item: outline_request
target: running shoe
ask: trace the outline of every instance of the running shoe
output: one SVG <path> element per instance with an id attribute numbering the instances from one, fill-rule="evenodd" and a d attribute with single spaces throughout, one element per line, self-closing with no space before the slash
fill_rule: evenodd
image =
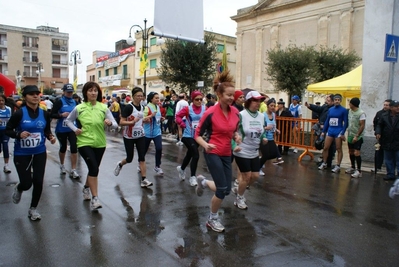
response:
<path id="1" fill-rule="evenodd" d="M 94 197 L 91 201 L 90 206 L 91 210 L 97 210 L 101 208 L 102 208 L 102 206 L 98 198 L 99 197 Z"/>
<path id="2" fill-rule="evenodd" d="M 83 188 L 82 193 L 83 191 L 83 199 L 86 200 L 90 200 L 91 198 L 91 194 L 89 186 L 88 188 Z"/>
<path id="3" fill-rule="evenodd" d="M 335 165 L 333 169 L 331 171 L 334 173 L 339 173 L 340 171 L 340 166 L 339 165 Z M 319 168 L 320 170 L 320 167 Z"/>
<path id="4" fill-rule="evenodd" d="M 4 166 L 3 171 L 5 173 L 11 173 L 11 169 L 7 166 Z"/>
<path id="5" fill-rule="evenodd" d="M 137 172 L 139 172 L 140 174 L 141 170 L 139 165 L 137 168 Z"/>
<path id="6" fill-rule="evenodd" d="M 218 232 L 223 232 L 225 228 L 224 227 L 220 222 L 219 219 L 213 219 L 209 218 L 207 221 L 206 226 L 212 229 L 213 231 Z"/>
<path id="7" fill-rule="evenodd" d="M 395 195 L 399 195 L 399 179 L 396 179 L 395 183 L 394 183 L 389 192 L 389 197 L 393 199 Z"/>
<path id="8" fill-rule="evenodd" d="M 203 185 L 203 180 L 204 182 L 205 178 L 203 175 L 199 175 L 195 178 L 197 179 L 197 183 L 196 192 L 197 196 L 202 196 L 205 188 Z"/>
<path id="9" fill-rule="evenodd" d="M 70 173 L 70 177 L 74 179 L 79 179 L 80 177 L 80 176 L 74 168 Z"/>
<path id="10" fill-rule="evenodd" d="M 17 183 L 14 187 L 14 191 L 12 196 L 13 202 L 14 204 L 18 204 L 20 202 L 22 194 L 23 191 L 19 191 L 18 188 L 19 183 Z"/>
<path id="11" fill-rule="evenodd" d="M 345 173 L 350 174 L 356 173 L 354 172 L 357 170 L 354 170 L 356 169 L 351 167 L 347 169 L 346 168 Z"/>
<path id="12" fill-rule="evenodd" d="M 36 208 L 32 207 L 31 207 L 28 212 L 28 217 L 33 221 L 39 220 L 41 219 L 41 215 L 38 212 Z"/>
<path id="13" fill-rule="evenodd" d="M 176 167 L 178 172 L 179 177 L 183 182 L 185 179 L 185 170 L 183 170 L 182 171 L 181 166 L 178 166 Z"/>
<path id="14" fill-rule="evenodd" d="M 298 150 L 295 148 L 293 151 L 293 153 L 298 153 Z"/>
<path id="15" fill-rule="evenodd" d="M 238 191 L 238 187 L 233 187 L 231 190 L 233 194 L 237 195 Z"/>
<path id="16" fill-rule="evenodd" d="M 234 183 L 234 187 L 238 187 L 239 184 L 238 179 L 235 179 Z"/>
<path id="17" fill-rule="evenodd" d="M 145 178 L 145 179 L 141 181 L 141 187 L 143 188 L 147 188 L 153 185 L 154 184 L 146 179 L 148 178 Z"/>
<path id="18" fill-rule="evenodd" d="M 197 180 L 196 176 L 191 176 L 189 180 L 190 186 L 197 186 L 198 184 L 197 185 Z"/>
<path id="19" fill-rule="evenodd" d="M 236 198 L 236 202 L 235 200 L 234 205 L 238 207 L 240 209 L 246 210 L 248 207 L 245 202 L 245 201 L 244 197 L 237 196 Z"/>
<path id="20" fill-rule="evenodd" d="M 261 176 L 265 176 L 265 174 L 261 169 L 259 172 L 260 177 Z"/>
<path id="21" fill-rule="evenodd" d="M 362 173 L 357 170 L 352 174 L 351 173 L 351 177 L 354 178 L 361 178 L 362 177 Z"/>
<path id="22" fill-rule="evenodd" d="M 278 165 L 284 163 L 284 160 L 280 157 L 281 158 L 277 158 L 276 161 L 273 162 L 273 164 Z"/>
<path id="23" fill-rule="evenodd" d="M 327 163 L 322 162 L 318 168 L 319 170 L 323 170 L 327 168 Z"/>
<path id="24" fill-rule="evenodd" d="M 61 164 L 60 169 L 60 173 L 62 174 L 66 174 L 66 170 L 63 164 L 62 166 Z"/>
<path id="25" fill-rule="evenodd" d="M 159 167 L 155 167 L 154 170 L 156 173 L 156 175 L 161 176 L 164 174 L 162 169 Z"/>
<path id="26" fill-rule="evenodd" d="M 116 166 L 114 170 L 114 175 L 117 176 L 118 176 L 123 166 L 119 165 L 121 164 L 121 161 L 119 161 Z"/>

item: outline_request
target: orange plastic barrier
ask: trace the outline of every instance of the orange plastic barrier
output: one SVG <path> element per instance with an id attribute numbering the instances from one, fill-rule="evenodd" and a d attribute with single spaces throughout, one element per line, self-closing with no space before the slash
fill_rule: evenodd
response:
<path id="1" fill-rule="evenodd" d="M 314 159 L 314 155 L 308 150 L 316 150 L 314 145 L 316 137 L 312 126 L 318 122 L 318 119 L 291 118 L 293 117 L 276 117 L 277 128 L 280 132 L 280 134 L 275 133 L 275 141 L 278 145 L 295 147 L 297 148 L 304 149 L 304 152 L 299 156 L 298 161 L 300 162 L 304 156 L 309 155 L 312 161 Z"/>

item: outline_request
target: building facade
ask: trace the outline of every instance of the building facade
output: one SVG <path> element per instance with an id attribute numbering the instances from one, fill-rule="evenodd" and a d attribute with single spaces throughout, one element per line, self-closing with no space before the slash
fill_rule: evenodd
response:
<path id="1" fill-rule="evenodd" d="M 46 26 L 39 26 L 35 29 L 18 27 L 0 24 L 0 72 L 15 82 L 17 86 L 23 87 L 28 84 L 36 84 L 40 89 L 49 88 L 60 88 L 69 81 L 68 54 L 69 56 L 69 33 L 60 33 L 58 28 Z"/>
<path id="2" fill-rule="evenodd" d="M 272 49 L 279 45 L 284 48 L 291 44 L 297 45 L 336 47 L 350 51 L 354 50 L 361 58 L 363 51 L 363 33 L 365 0 L 259 0 L 256 5 L 238 10 L 237 14 L 231 18 L 237 22 L 237 64 L 236 75 L 237 87 L 246 88 L 252 88 L 270 94 L 276 93 L 272 85 L 268 80 L 266 69 L 267 51 Z"/>
<path id="3" fill-rule="evenodd" d="M 143 40 L 141 31 L 135 34 L 135 43 L 130 47 L 126 47 L 122 45 L 125 40 L 118 41 L 115 45 L 115 52 L 93 51 L 93 64 L 87 66 L 86 72 L 88 81 L 95 81 L 99 83 L 103 90 L 104 95 L 112 95 L 113 93 L 128 92 L 134 87 L 137 86 L 144 89 L 144 75 L 140 75 L 139 67 L 140 65 L 140 55 L 143 45 Z M 153 91 L 158 92 L 163 90 L 167 84 L 158 77 L 157 68 L 160 63 L 161 54 L 164 44 L 159 37 L 153 36 L 149 36 L 147 41 L 148 50 L 147 52 L 148 66 L 146 70 L 146 93 Z M 213 34 L 217 43 L 217 53 L 218 61 L 215 65 L 215 74 L 222 59 L 224 47 L 226 44 L 227 61 L 229 70 L 234 74 L 236 70 L 235 64 L 236 50 L 236 38 L 211 32 L 205 31 L 205 33 Z"/>

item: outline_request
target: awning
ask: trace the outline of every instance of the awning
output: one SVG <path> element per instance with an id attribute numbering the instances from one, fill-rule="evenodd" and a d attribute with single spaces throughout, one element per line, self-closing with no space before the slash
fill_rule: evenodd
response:
<path id="1" fill-rule="evenodd" d="M 337 77 L 321 82 L 309 85 L 308 84 L 307 91 L 322 94 L 340 94 L 344 97 L 351 98 L 356 97 L 360 97 L 361 92 L 362 70 L 362 64 L 360 66 L 349 72 Z"/>

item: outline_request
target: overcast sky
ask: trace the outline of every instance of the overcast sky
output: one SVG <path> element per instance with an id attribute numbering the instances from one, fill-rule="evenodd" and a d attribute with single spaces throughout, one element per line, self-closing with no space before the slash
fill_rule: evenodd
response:
<path id="1" fill-rule="evenodd" d="M 70 52 L 76 50 L 81 51 L 83 63 L 78 66 L 78 79 L 80 84 L 86 81 L 86 66 L 91 64 L 92 52 L 96 50 L 109 51 L 114 51 L 115 42 L 122 39 L 127 39 L 129 30 L 132 25 L 137 24 L 144 27 L 144 19 L 148 18 L 147 27 L 152 26 L 154 18 L 154 0 L 110 0 L 69 0 L 65 1 L 43 0 L 14 0 L 10 1 L 1 0 L 0 14 L 0 24 L 31 28 L 42 25 L 54 27 L 59 27 L 60 32 L 69 33 Z M 204 29 L 231 36 L 235 36 L 236 30 L 236 23 L 230 17 L 237 14 L 236 10 L 256 4 L 259 0 L 203 0 L 204 6 Z M 73 70 L 70 66 L 70 80 L 72 83 Z"/>

